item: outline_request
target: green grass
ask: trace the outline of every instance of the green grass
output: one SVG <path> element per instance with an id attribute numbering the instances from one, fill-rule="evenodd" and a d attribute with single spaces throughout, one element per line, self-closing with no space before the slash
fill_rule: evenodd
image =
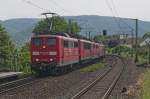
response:
<path id="1" fill-rule="evenodd" d="M 150 68 L 146 73 L 144 77 L 143 91 L 143 99 L 150 99 Z"/>
<path id="2" fill-rule="evenodd" d="M 93 65 L 83 68 L 79 71 L 84 72 L 92 72 L 97 71 L 97 70 L 102 68 L 105 67 L 105 63 L 103 62 L 101 63 L 93 64 Z"/>
<path id="3" fill-rule="evenodd" d="M 23 78 L 28 77 L 32 75 L 32 73 L 25 73 L 21 74 L 17 77 L 19 78 Z"/>
<path id="4" fill-rule="evenodd" d="M 138 60 L 137 64 L 143 64 L 148 63 L 148 59 L 145 58 L 139 55 L 138 56 Z M 121 56 L 126 58 L 130 58 L 134 60 L 135 60 L 135 53 L 133 57 L 131 57 L 131 54 L 123 53 L 121 53 Z"/>
<path id="5" fill-rule="evenodd" d="M 139 55 L 137 64 L 143 64 L 148 63 L 148 59 L 146 59 L 141 56 L 140 57 Z"/>
<path id="6" fill-rule="evenodd" d="M 7 67 L 1 67 L 0 65 L 0 72 L 7 72 L 11 71 L 11 69 Z"/>

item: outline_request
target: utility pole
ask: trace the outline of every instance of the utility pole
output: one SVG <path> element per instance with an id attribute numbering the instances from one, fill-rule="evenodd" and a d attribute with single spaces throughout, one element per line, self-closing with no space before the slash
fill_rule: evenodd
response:
<path id="1" fill-rule="evenodd" d="M 121 46 L 121 41 L 120 36 L 121 36 L 119 32 L 118 35 L 119 33 L 118 37 L 119 43 L 119 48 L 118 55 L 121 55 L 121 47 L 120 44 Z"/>
<path id="2" fill-rule="evenodd" d="M 71 34 L 72 32 L 72 28 L 71 23 L 72 25 L 72 21 L 73 20 L 69 19 L 69 26 L 68 33 Z"/>
<path id="3" fill-rule="evenodd" d="M 134 33 L 133 32 L 134 30 L 132 28 L 131 33 L 131 38 L 132 36 L 131 41 L 132 39 L 131 43 L 132 41 L 132 46 L 131 57 L 133 57 L 133 53 L 134 49 L 133 51 L 134 40 L 133 42 Z"/>
<path id="4" fill-rule="evenodd" d="M 86 38 L 88 38 L 88 32 L 86 32 Z"/>
<path id="5" fill-rule="evenodd" d="M 136 23 L 136 42 L 135 51 L 136 53 L 135 58 L 135 62 L 138 62 L 138 19 L 135 19 Z"/>
<path id="6" fill-rule="evenodd" d="M 145 41 L 148 47 L 148 62 L 150 65 L 150 41 Z"/>
<path id="7" fill-rule="evenodd" d="M 91 32 L 89 32 L 89 41 L 91 38 Z"/>

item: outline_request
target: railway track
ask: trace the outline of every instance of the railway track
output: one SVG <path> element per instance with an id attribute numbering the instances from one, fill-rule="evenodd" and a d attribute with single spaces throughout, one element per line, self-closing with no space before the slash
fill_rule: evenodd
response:
<path id="1" fill-rule="evenodd" d="M 112 91 L 120 77 L 124 70 L 125 65 L 123 61 L 123 58 L 120 57 L 116 55 L 113 55 L 113 57 L 115 57 L 121 61 L 123 63 L 119 65 L 123 65 L 119 67 L 116 67 L 114 66 L 110 69 L 109 69 L 102 74 L 97 77 L 95 77 L 97 78 L 93 81 L 88 85 L 72 97 L 71 99 L 95 99 L 94 97 L 98 97 L 97 99 L 108 99 Z M 104 84 L 106 81 L 107 83 L 110 82 L 109 84 Z M 112 78 L 108 78 L 110 77 L 112 76 Z M 99 92 L 101 93 L 98 93 Z"/>
<path id="2" fill-rule="evenodd" d="M 25 78 L 13 81 L 7 83 L 1 84 L 0 85 L 0 95 L 4 94 L 12 90 L 23 87 L 27 85 L 28 85 L 32 84 L 35 80 L 37 78 L 33 77 L 29 77 Z"/>
<path id="3" fill-rule="evenodd" d="M 98 75 L 98 77 L 87 86 L 80 91 L 77 91 L 80 93 L 78 93 L 72 97 L 70 98 L 73 99 L 107 99 L 111 93 L 114 87 L 121 75 L 123 70 L 124 66 L 121 66 L 123 62 L 123 60 L 118 58 L 118 56 L 113 56 L 114 58 L 110 58 L 111 61 L 112 59 L 112 64 L 111 64 L 112 66 L 105 71 L 100 75 Z M 33 84 L 37 81 L 40 81 L 39 80 L 35 80 L 35 78 L 25 78 L 23 81 L 23 79 L 19 81 L 20 80 L 16 81 L 10 82 L 9 83 L 0 85 L 0 95 L 5 95 L 5 93 L 8 93 L 12 91 L 13 89 L 13 94 L 12 92 L 13 95 L 15 91 L 14 89 L 20 88 L 24 88 L 28 86 L 25 85 L 29 85 L 29 86 Z M 89 93 L 93 92 L 93 89 L 94 89 L 97 88 L 96 91 L 99 92 L 97 91 L 101 91 L 103 92 L 99 94 L 98 98 L 93 97 L 93 95 L 98 93 L 91 94 Z M 49 96 L 48 92 L 48 90 L 46 94 L 45 91 L 41 91 L 39 95 L 38 94 L 38 98 L 40 96 Z M 116 64 L 117 64 L 119 63 L 114 60 L 116 60 L 115 58 L 117 58 L 117 61 L 119 60 L 120 66 L 114 66 Z M 108 82 L 109 79 L 109 85 L 105 85 L 105 82 Z M 107 75 L 111 75 L 113 77 L 109 78 L 107 77 Z M 46 87 L 43 87 L 43 89 L 41 88 L 40 90 L 45 90 L 44 88 Z M 88 97 L 88 95 L 91 95 L 92 97 Z M 40 80 L 42 83 L 43 81 L 44 80 Z M 98 85 L 99 87 L 95 86 Z M 113 69 L 113 65 L 114 67 Z M 92 91 L 90 91 L 91 89 Z M 119 67 L 121 68 L 118 68 Z M 119 69 L 116 69 L 117 68 Z"/>

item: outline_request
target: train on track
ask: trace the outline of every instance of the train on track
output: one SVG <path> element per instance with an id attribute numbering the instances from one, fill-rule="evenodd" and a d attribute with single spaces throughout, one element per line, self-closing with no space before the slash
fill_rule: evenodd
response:
<path id="1" fill-rule="evenodd" d="M 104 56 L 105 54 L 105 48 L 103 44 L 88 40 L 84 39 L 69 37 L 70 36 L 54 35 L 36 35 L 31 37 L 31 66 L 32 70 L 40 74 L 43 73 L 52 72 L 56 72 L 61 69 L 69 69 L 77 65 L 74 64 L 82 64 L 93 60 Z"/>

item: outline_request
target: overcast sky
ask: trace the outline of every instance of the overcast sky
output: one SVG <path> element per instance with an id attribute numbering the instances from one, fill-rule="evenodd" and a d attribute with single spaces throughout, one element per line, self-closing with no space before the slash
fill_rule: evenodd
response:
<path id="1" fill-rule="evenodd" d="M 115 16 L 131 18 L 138 18 L 142 20 L 150 21 L 150 0 L 0 0 L 0 20 L 4 20 L 14 18 L 31 18 L 36 17 L 40 18 L 42 17 L 39 13 L 46 12 L 48 11 L 46 10 L 50 10 L 51 12 L 55 12 L 62 16 L 65 15 L 65 16 L 70 15 L 92 15 L 111 16 Z M 41 9 L 37 7 L 34 6 L 37 5 L 44 9 Z M 24 1 L 29 1 L 31 2 L 26 2 Z"/>

